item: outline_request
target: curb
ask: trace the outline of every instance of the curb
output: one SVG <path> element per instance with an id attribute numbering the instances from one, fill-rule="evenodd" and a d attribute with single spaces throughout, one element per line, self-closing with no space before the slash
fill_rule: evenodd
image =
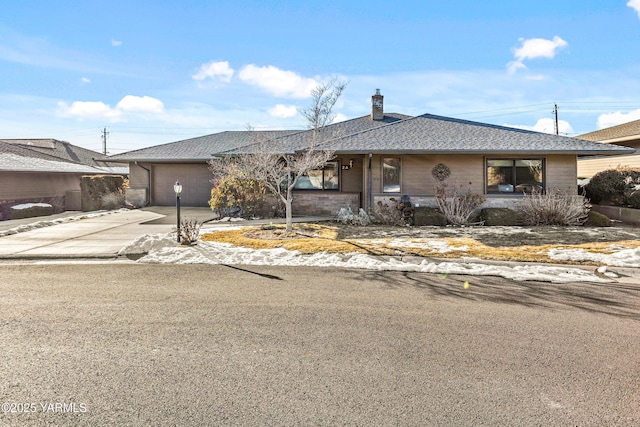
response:
<path id="1" fill-rule="evenodd" d="M 96 254 L 53 254 L 31 255 L 10 254 L 4 255 L 0 255 L 0 260 L 13 260 L 11 261 L 20 260 L 66 260 L 89 259 L 110 259 L 115 260 L 120 257 L 116 254 L 108 253 L 101 254 Z"/>

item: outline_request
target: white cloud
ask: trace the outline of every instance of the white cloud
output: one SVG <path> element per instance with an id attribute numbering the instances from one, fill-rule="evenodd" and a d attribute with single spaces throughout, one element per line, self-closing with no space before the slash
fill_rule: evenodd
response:
<path id="1" fill-rule="evenodd" d="M 288 118 L 293 117 L 297 115 L 298 111 L 297 107 L 293 105 L 289 105 L 277 104 L 276 106 L 268 110 L 268 112 L 271 116 L 281 118 Z"/>
<path id="2" fill-rule="evenodd" d="M 155 98 L 147 96 L 142 97 L 131 95 L 126 95 L 116 106 L 117 109 L 123 111 L 149 112 L 150 113 L 162 113 L 164 110 L 164 104 L 159 100 Z"/>
<path id="3" fill-rule="evenodd" d="M 116 121 L 121 117 L 122 112 L 116 109 L 113 109 L 108 105 L 102 102 L 82 101 L 75 101 L 70 106 L 63 102 L 58 103 L 60 114 L 64 117 L 76 117 L 82 119 L 107 119 L 112 121 Z"/>
<path id="4" fill-rule="evenodd" d="M 240 79 L 245 83 L 259 87 L 271 94 L 277 96 L 297 98 L 305 98 L 309 97 L 311 90 L 317 86 L 318 82 L 311 78 L 305 78 L 294 72 L 283 70 L 273 66 L 260 67 L 251 64 L 244 67 L 239 73 Z"/>
<path id="5" fill-rule="evenodd" d="M 515 60 L 508 63 L 507 66 L 508 70 L 512 73 L 520 69 L 525 69 L 524 61 L 527 60 L 539 58 L 546 58 L 550 59 L 554 58 L 558 51 L 568 46 L 567 42 L 558 36 L 554 36 L 553 40 L 541 39 L 542 38 L 526 39 L 520 38 L 521 46 L 512 50 Z"/>
<path id="6" fill-rule="evenodd" d="M 212 80 L 218 80 L 222 82 L 230 82 L 233 75 L 234 71 L 229 65 L 229 61 L 225 61 L 217 62 L 211 61 L 211 62 L 201 65 L 199 71 L 191 77 L 195 80 L 202 81 L 208 78 Z"/>
<path id="7" fill-rule="evenodd" d="M 555 124 L 553 119 L 549 118 L 538 119 L 532 130 L 544 133 L 555 134 Z M 564 120 L 558 120 L 558 129 L 560 134 L 563 135 L 570 134 L 574 133 L 572 126 L 568 122 Z"/>
<path id="8" fill-rule="evenodd" d="M 92 81 L 88 78 L 84 77 L 83 76 L 81 80 L 82 84 L 87 84 L 91 82 Z"/>
<path id="9" fill-rule="evenodd" d="M 111 41 L 111 45 L 114 47 L 118 47 L 122 45 L 122 41 L 117 40 L 113 39 Z"/>
<path id="10" fill-rule="evenodd" d="M 629 0 L 627 4 L 626 5 L 631 8 L 635 10 L 638 14 L 638 15 L 640 19 L 640 0 Z"/>
<path id="11" fill-rule="evenodd" d="M 538 132 L 551 134 L 555 134 L 555 123 L 554 119 L 548 118 L 542 118 L 537 121 L 535 125 L 531 126 L 525 125 L 513 125 L 505 124 L 505 126 L 514 128 L 534 131 Z M 558 120 L 558 127 L 560 135 L 564 135 L 573 134 L 574 131 L 570 123 L 564 120 Z"/>
<path id="12" fill-rule="evenodd" d="M 81 119 L 105 119 L 113 122 L 117 122 L 122 120 L 124 112 L 161 113 L 164 111 L 164 105 L 160 100 L 146 96 L 140 97 L 131 95 L 127 95 L 113 108 L 107 104 L 99 101 L 75 101 L 70 105 L 63 102 L 58 102 L 58 114 L 63 117 L 75 117 Z"/>
<path id="13" fill-rule="evenodd" d="M 348 117 L 345 115 L 341 113 L 337 113 L 339 114 L 336 114 L 332 121 L 333 123 L 337 123 L 342 122 L 348 120 Z"/>
<path id="14" fill-rule="evenodd" d="M 602 129 L 633 121 L 636 120 L 640 120 L 640 109 L 639 109 L 626 113 L 619 112 L 602 114 L 598 118 L 597 123 L 598 129 Z"/>

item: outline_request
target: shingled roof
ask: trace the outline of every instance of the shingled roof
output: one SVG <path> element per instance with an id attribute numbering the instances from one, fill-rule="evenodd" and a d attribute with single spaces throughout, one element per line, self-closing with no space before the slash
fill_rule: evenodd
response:
<path id="1" fill-rule="evenodd" d="M 64 141 L 52 139 L 0 139 L 0 170 L 7 171 L 54 172 L 85 173 L 89 174 L 108 173 L 125 174 L 129 171 L 127 167 L 114 167 L 99 160 L 102 154 L 97 152 L 79 147 Z"/>
<path id="2" fill-rule="evenodd" d="M 372 120 L 369 115 L 329 125 L 320 131 L 321 148 L 334 150 L 338 153 L 435 153 L 448 154 L 463 153 L 512 154 L 521 155 L 554 153 L 558 154 L 599 155 L 627 154 L 634 152 L 628 148 L 567 137 L 428 114 L 414 117 L 386 112 L 382 120 Z M 210 160 L 212 156 L 247 153 L 260 149 L 260 142 L 273 141 L 283 152 L 293 152 L 307 149 L 314 131 L 283 131 L 229 131 L 141 149 L 109 157 L 111 161 L 181 162 Z"/>
<path id="3" fill-rule="evenodd" d="M 372 121 L 368 115 L 355 120 L 363 126 L 336 126 L 335 132 L 328 132 L 329 140 L 325 140 L 319 148 L 334 150 L 338 153 L 384 153 L 409 154 L 413 153 L 466 154 L 478 153 L 489 154 L 543 154 L 547 153 L 589 155 L 626 154 L 634 151 L 626 148 L 561 136 L 428 114 L 415 117 L 395 115 L 393 119 L 384 122 Z M 309 146 L 310 135 L 308 131 L 279 138 L 275 141 L 282 143 L 287 152 L 303 150 Z M 250 147 L 243 147 L 245 151 L 249 151 Z"/>
<path id="4" fill-rule="evenodd" d="M 370 115 L 360 117 L 332 124 L 320 129 L 315 142 L 319 143 L 362 132 L 405 120 L 411 118 L 410 116 L 394 113 L 387 113 L 379 120 L 372 120 Z M 278 150 L 293 153 L 293 152 L 307 149 L 314 138 L 313 130 L 305 130 L 278 137 L 272 139 L 273 143 L 278 145 Z M 260 148 L 260 143 L 255 143 L 227 151 L 218 153 L 219 154 L 234 154 L 249 153 Z M 258 138 L 260 142 L 264 142 L 265 138 Z"/>
<path id="5" fill-rule="evenodd" d="M 630 122 L 599 130 L 591 132 L 578 136 L 578 138 L 587 140 L 608 142 L 612 141 L 630 139 L 640 139 L 640 120 L 636 120 Z"/>
<path id="6" fill-rule="evenodd" d="M 301 131 L 287 130 L 280 131 L 228 131 L 179 141 L 136 150 L 108 157 L 107 161 L 177 162 L 200 161 L 209 161 L 213 155 L 256 143 L 258 137 L 263 137 L 267 139 L 271 139 Z"/>
<path id="7" fill-rule="evenodd" d="M 49 172 L 72 173 L 80 173 L 93 174 L 104 173 L 104 171 L 95 167 L 75 162 L 66 161 L 51 155 L 32 150 L 19 145 L 8 143 L 0 140 L 0 171 L 19 172 Z"/>
<path id="8" fill-rule="evenodd" d="M 612 146 L 561 136 L 445 117 L 428 114 L 418 116 L 337 139 L 326 144 L 325 147 L 339 152 L 358 153 L 439 153 L 443 154 L 470 153 L 519 154 L 568 153 L 581 155 L 598 154 L 620 154 L 631 151 L 625 148 Z"/>

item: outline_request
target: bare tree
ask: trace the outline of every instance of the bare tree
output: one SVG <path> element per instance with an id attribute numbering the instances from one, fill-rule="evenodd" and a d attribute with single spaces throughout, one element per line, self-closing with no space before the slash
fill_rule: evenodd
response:
<path id="1" fill-rule="evenodd" d="M 209 162 L 209 167 L 214 177 L 212 181 L 215 185 L 222 177 L 230 175 L 243 179 L 252 179 L 263 183 L 267 189 L 284 203 L 286 214 L 286 231 L 292 231 L 292 213 L 293 191 L 300 177 L 312 170 L 324 167 L 326 163 L 335 157 L 335 151 L 319 149 L 319 145 L 332 135 L 324 129 L 334 120 L 333 108 L 348 83 L 333 77 L 331 80 L 318 86 L 311 91 L 312 101 L 310 107 L 300 110 L 300 114 L 306 119 L 311 131 L 301 133 L 294 139 L 282 138 L 269 139 L 263 138 L 253 146 L 245 147 L 239 153 L 215 159 Z"/>

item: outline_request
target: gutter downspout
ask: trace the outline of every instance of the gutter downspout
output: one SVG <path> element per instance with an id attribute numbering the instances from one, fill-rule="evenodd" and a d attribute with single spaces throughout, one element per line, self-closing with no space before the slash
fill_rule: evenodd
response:
<path id="1" fill-rule="evenodd" d="M 369 153 L 368 171 L 367 176 L 367 212 L 370 212 L 372 208 L 372 190 L 371 192 L 372 186 L 372 153 Z"/>
<path id="2" fill-rule="evenodd" d="M 136 161 L 134 163 L 135 165 L 140 167 L 146 171 L 147 171 L 147 181 L 148 185 L 147 187 L 148 191 L 147 196 L 148 196 L 146 202 L 145 200 L 144 207 L 151 205 L 150 204 L 150 192 L 151 188 L 150 186 L 151 182 L 150 181 L 151 175 L 151 171 Z"/>

